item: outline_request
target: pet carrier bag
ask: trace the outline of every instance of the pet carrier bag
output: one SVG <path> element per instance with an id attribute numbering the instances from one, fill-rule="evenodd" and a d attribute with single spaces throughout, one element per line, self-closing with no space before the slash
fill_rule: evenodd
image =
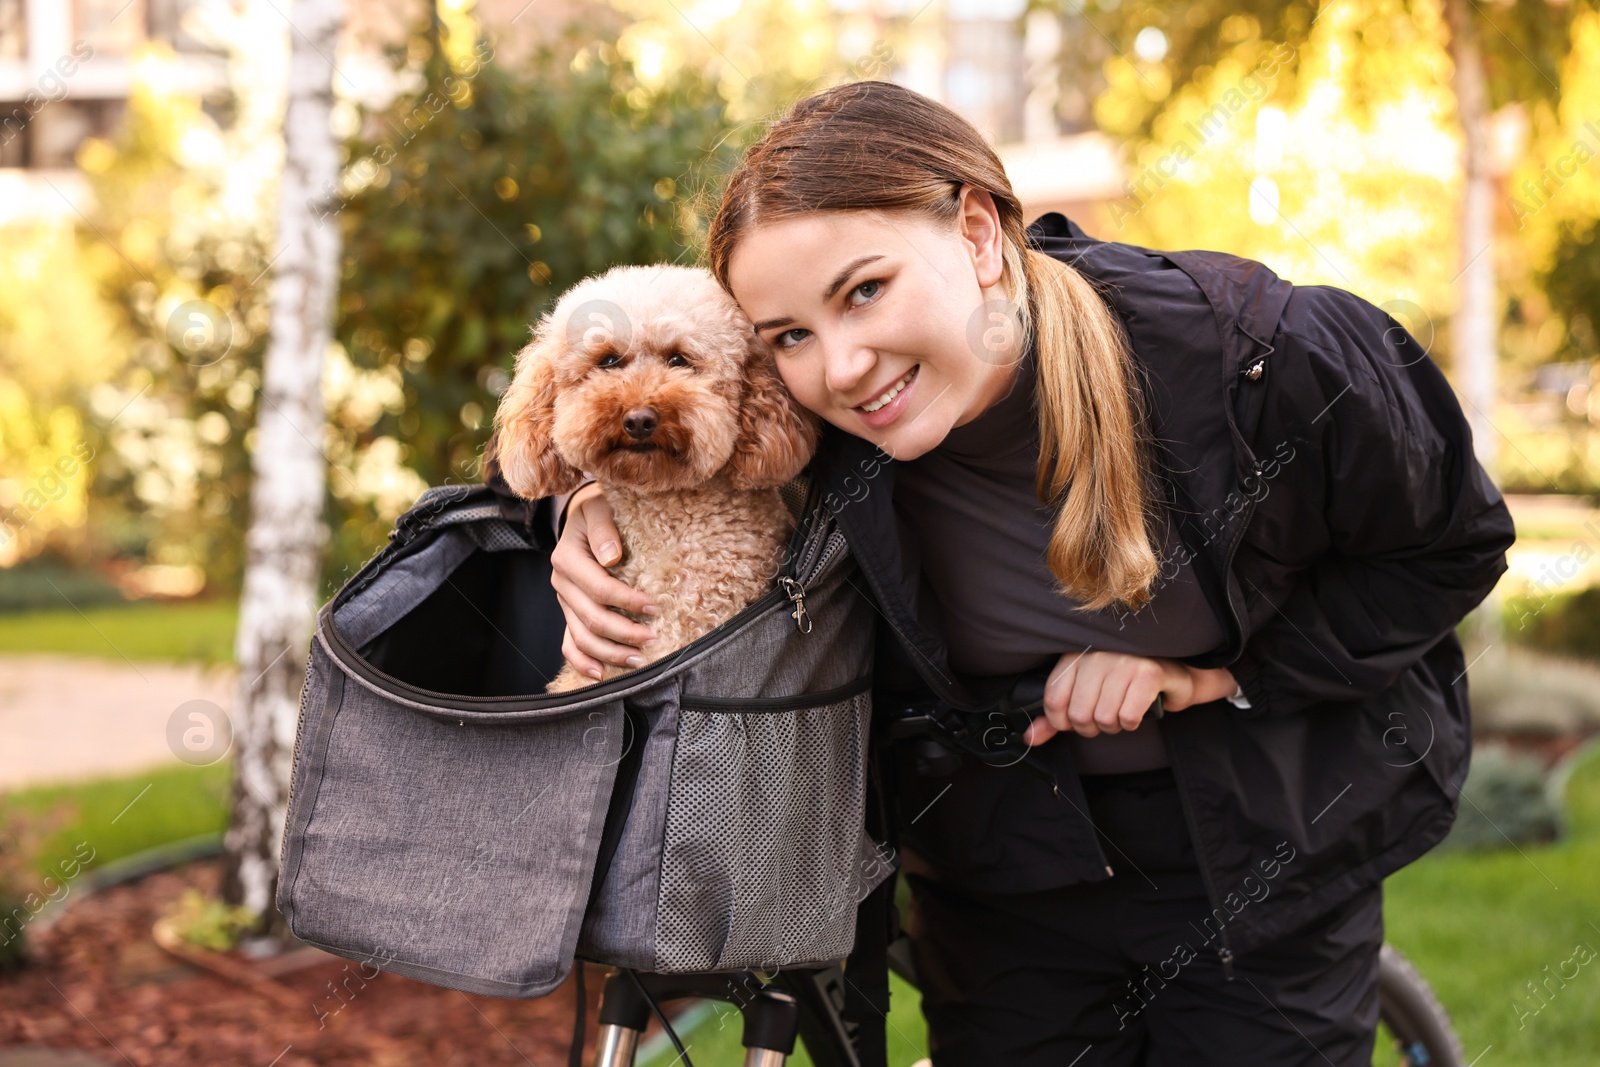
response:
<path id="1" fill-rule="evenodd" d="M 437 985 L 501 997 L 538 997 L 561 985 L 578 956 L 660 974 L 835 963 L 852 952 L 858 902 L 891 873 L 865 830 L 865 777 L 870 724 L 873 608 L 850 580 L 855 564 L 840 530 L 803 476 L 783 488 L 797 523 L 783 568 L 770 591 L 724 624 L 674 654 L 622 676 L 565 694 L 543 692 L 560 665 L 564 618 L 550 584 L 551 534 L 525 519 L 533 510 L 484 486 L 433 487 L 399 520 L 389 542 L 319 612 L 300 706 L 277 901 L 293 935 L 333 953 Z"/>

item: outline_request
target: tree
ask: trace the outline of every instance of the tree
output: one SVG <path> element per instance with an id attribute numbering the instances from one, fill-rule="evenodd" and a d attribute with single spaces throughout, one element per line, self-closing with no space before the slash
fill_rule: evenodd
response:
<path id="1" fill-rule="evenodd" d="M 1462 191 L 1458 213 L 1458 242 L 1460 295 L 1451 318 L 1452 355 L 1462 382 L 1478 460 L 1491 470 L 1500 443 L 1490 419 L 1496 397 L 1498 372 L 1496 271 L 1493 247 L 1495 217 L 1493 187 L 1489 169 L 1489 106 L 1487 76 L 1477 22 L 1467 0 L 1443 0 L 1454 72 L 1453 83 L 1462 138 Z"/>
<path id="2" fill-rule="evenodd" d="M 81 233 L 82 257 L 114 319 L 116 364 L 93 374 L 89 408 L 98 417 L 87 432 L 95 454 L 88 522 L 93 555 L 203 568 L 208 591 L 237 596 L 250 475 L 245 440 L 253 421 L 268 317 L 266 283 L 271 202 L 265 190 L 240 197 L 241 176 L 268 169 L 258 161 L 261 141 L 281 141 L 276 102 L 268 130 L 259 97 L 276 100 L 276 94 L 257 85 L 236 54 L 242 43 L 225 39 L 231 83 L 223 109 L 232 119 L 222 127 L 206 114 L 201 100 L 167 85 L 161 77 L 136 78 L 124 117 L 111 139 L 89 138 L 78 151 L 78 162 L 94 193 Z M 153 44 L 142 53 L 134 71 L 159 71 L 172 53 Z M 75 360 L 71 348 L 43 348 L 56 363 Z"/>
<path id="3" fill-rule="evenodd" d="M 1488 166 L 1489 118 L 1491 110 L 1511 102 L 1542 100 L 1558 94 L 1557 69 L 1567 50 L 1575 4 L 1540 0 L 1516 0 L 1488 5 L 1461 0 L 1406 0 L 1406 8 L 1417 21 L 1443 14 L 1452 64 L 1451 87 L 1461 134 L 1463 183 L 1455 224 L 1458 293 L 1451 319 L 1449 355 L 1460 383 L 1480 460 L 1488 464 L 1495 455 L 1498 433 L 1488 422 L 1497 391 L 1499 301 L 1496 295 L 1495 204 Z M 1316 22 L 1338 5 L 1382 6 L 1370 0 L 1245 0 L 1241 3 L 1176 4 L 1165 0 L 1147 0 L 1132 4 L 1104 4 L 1097 17 L 1128 53 L 1140 33 L 1154 27 L 1162 35 L 1164 54 L 1158 70 L 1138 73 L 1147 86 L 1146 102 L 1129 124 L 1146 135 L 1161 115 L 1172 86 L 1192 80 L 1237 43 L 1244 23 L 1263 39 L 1285 43 L 1298 50 L 1310 39 Z M 1122 59 L 1124 66 L 1135 70 L 1133 59 Z"/>
<path id="4" fill-rule="evenodd" d="M 392 450 L 423 485 L 476 482 L 494 406 L 533 324 L 563 291 L 585 276 L 621 263 L 696 262 L 714 187 L 740 145 L 713 77 L 687 65 L 648 85 L 619 51 L 576 27 L 546 41 L 513 68 L 483 39 L 452 64 L 432 27 L 423 26 L 393 58 L 399 73 L 418 88 L 366 117 L 362 135 L 352 140 L 335 210 L 343 231 L 343 286 L 337 311 L 336 338 L 353 369 L 384 385 L 394 404 L 335 416 L 330 458 L 354 466 L 372 449 Z M 328 577 L 332 586 L 382 545 L 394 519 L 354 499 L 355 486 L 340 475 L 330 485 L 335 528 Z"/>
<path id="5" fill-rule="evenodd" d="M 321 384 L 324 351 L 331 337 L 331 312 L 338 285 L 339 231 L 326 221 L 341 160 L 331 124 L 333 63 L 342 16 L 342 0 L 297 0 L 290 12 L 290 63 L 284 127 L 284 166 L 280 184 L 270 332 L 259 397 L 243 591 L 235 655 L 240 674 L 235 709 L 236 746 L 231 820 L 225 839 L 223 899 L 262 916 L 261 929 L 268 929 L 277 913 L 273 905 L 304 654 L 313 623 L 325 533 L 322 520 L 327 467 L 319 444 L 325 423 Z"/>

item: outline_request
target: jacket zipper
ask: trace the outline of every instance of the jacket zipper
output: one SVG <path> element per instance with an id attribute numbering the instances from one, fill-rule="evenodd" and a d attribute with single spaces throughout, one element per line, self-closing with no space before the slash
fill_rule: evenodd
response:
<path id="1" fill-rule="evenodd" d="M 1214 915 L 1219 911 L 1229 914 L 1222 906 L 1199 832 L 1199 827 L 1191 805 L 1189 790 L 1180 767 L 1182 762 L 1169 734 L 1163 732 L 1169 760 L 1178 783 L 1177 791 L 1195 850 L 1198 868 Z M 1250 499 L 1239 524 L 1239 531 L 1233 539 L 1224 561 L 1223 571 L 1225 599 L 1236 627 L 1242 635 L 1243 627 L 1232 595 L 1231 574 L 1233 560 L 1257 501 Z M 1218 933 L 1220 944 L 1217 950 L 1225 981 L 1232 982 L 1234 954 L 1225 925 L 1219 924 Z"/>
<path id="2" fill-rule="evenodd" d="M 1228 913 L 1222 907 L 1200 837 L 1198 824 L 1192 809 L 1188 790 L 1180 770 L 1181 761 L 1169 735 L 1164 733 L 1170 763 L 1179 786 L 1177 790 L 1196 854 L 1198 868 L 1214 915 L 1218 910 Z M 1243 627 L 1232 592 L 1232 568 L 1235 555 L 1258 502 L 1246 495 L 1247 505 L 1242 513 L 1238 528 L 1228 547 L 1222 569 L 1224 596 L 1230 616 L 1241 637 L 1241 651 L 1243 644 Z M 1217 950 L 1225 981 L 1232 981 L 1234 955 L 1225 925 L 1219 925 L 1218 932 L 1220 944 Z M 1252 469 L 1258 478 L 1261 473 L 1261 465 L 1252 458 Z M 1237 384 L 1228 399 L 1230 410 L 1237 393 Z"/>
<path id="3" fill-rule="evenodd" d="M 1163 732 L 1169 759 L 1178 785 L 1177 791 L 1197 858 L 1197 866 L 1214 916 L 1218 911 L 1229 914 L 1221 905 L 1198 831 L 1198 824 L 1191 807 L 1185 775 L 1180 770 L 1180 763 L 1169 735 Z M 1220 943 L 1217 954 L 1222 966 L 1225 981 L 1233 981 L 1232 963 L 1234 956 L 1225 925 L 1219 925 L 1218 932 Z"/>

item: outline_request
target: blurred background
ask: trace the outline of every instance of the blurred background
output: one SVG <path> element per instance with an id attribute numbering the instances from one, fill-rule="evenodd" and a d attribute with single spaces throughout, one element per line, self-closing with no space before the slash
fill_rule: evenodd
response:
<path id="1" fill-rule="evenodd" d="M 696 261 L 722 176 L 769 119 L 800 95 L 848 80 L 891 79 L 949 104 L 991 138 L 1031 219 L 1060 210 L 1097 237 L 1168 249 L 1215 248 L 1261 260 L 1294 282 L 1338 285 L 1382 306 L 1422 342 L 1458 391 L 1481 458 L 1507 496 L 1520 534 L 1499 589 L 1460 629 L 1468 647 L 1476 752 L 1458 827 L 1445 845 L 1389 881 L 1388 934 L 1430 980 L 1481 1065 L 1593 1063 L 1600 1039 L 1600 790 L 1600 480 L 1600 10 L 1580 0 L 906 0 L 476 0 L 0 0 L 0 1063 L 555 1063 L 570 1027 L 570 991 L 531 1003 L 469 998 L 384 974 L 352 990 L 343 962 L 290 950 L 267 905 L 310 613 L 384 543 L 394 521 L 426 486 L 478 482 L 489 422 L 530 325 L 579 278 L 620 262 Z M 925 1056 L 914 994 L 900 987 L 890 1034 L 905 1065 Z M 728 1036 L 714 1019 L 697 1032 L 707 1064 Z M 291 311 L 321 307 L 327 327 L 293 331 Z M 277 513 L 264 486 L 293 487 Z M 309 126 L 284 121 L 299 99 Z"/>

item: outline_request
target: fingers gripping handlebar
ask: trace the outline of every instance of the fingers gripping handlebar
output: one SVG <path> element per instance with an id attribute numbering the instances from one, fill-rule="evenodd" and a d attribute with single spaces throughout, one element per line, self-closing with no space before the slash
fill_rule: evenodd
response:
<path id="1" fill-rule="evenodd" d="M 1038 762 L 1024 736 L 1029 725 L 1044 712 L 1045 689 L 1051 672 L 1038 670 L 997 680 L 989 692 L 993 693 L 978 710 L 959 709 L 935 698 L 914 703 L 891 713 L 887 726 L 887 739 L 913 741 L 919 772 L 940 775 L 952 773 L 959 765 L 962 751 L 994 766 L 1020 765 L 1046 782 L 1057 795 L 1061 794 L 1054 773 Z M 1159 719 L 1165 714 L 1159 692 L 1145 717 Z"/>

